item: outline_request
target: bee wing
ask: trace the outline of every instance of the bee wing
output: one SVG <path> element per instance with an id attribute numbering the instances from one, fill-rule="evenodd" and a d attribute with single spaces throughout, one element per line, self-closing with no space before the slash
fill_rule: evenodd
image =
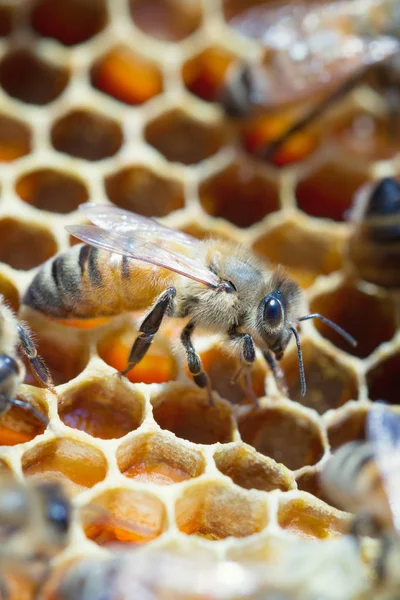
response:
<path id="1" fill-rule="evenodd" d="M 116 229 L 108 231 L 97 226 L 83 225 L 66 226 L 67 231 L 84 242 L 93 246 L 137 260 L 149 263 L 169 270 L 199 282 L 214 289 L 219 285 L 220 281 L 217 275 L 197 261 L 184 253 L 189 248 L 179 240 L 175 240 L 171 235 L 164 236 L 157 230 L 144 229 L 131 233 L 119 233 Z"/>
<path id="2" fill-rule="evenodd" d="M 374 446 L 376 458 L 384 483 L 389 502 L 391 508 L 396 529 L 400 532 L 400 415 L 397 414 L 383 403 L 375 403 L 368 414 L 367 421 L 367 436 Z"/>

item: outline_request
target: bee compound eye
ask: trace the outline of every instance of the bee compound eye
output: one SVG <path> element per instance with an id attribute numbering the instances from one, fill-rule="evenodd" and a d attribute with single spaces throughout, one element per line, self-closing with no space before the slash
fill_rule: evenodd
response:
<path id="1" fill-rule="evenodd" d="M 266 297 L 265 301 L 263 317 L 264 321 L 269 325 L 273 327 L 279 325 L 282 320 L 283 316 L 283 308 L 281 302 L 274 296 L 271 295 Z"/>

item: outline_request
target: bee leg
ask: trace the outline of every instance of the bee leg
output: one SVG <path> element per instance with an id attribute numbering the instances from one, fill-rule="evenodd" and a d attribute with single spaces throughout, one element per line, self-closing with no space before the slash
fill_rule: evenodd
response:
<path id="1" fill-rule="evenodd" d="M 171 287 L 160 295 L 154 306 L 145 318 L 140 327 L 138 335 L 131 349 L 128 360 L 128 365 L 124 370 L 120 372 L 120 376 L 124 376 L 138 364 L 143 358 L 147 352 L 154 338 L 160 327 L 162 320 L 165 315 L 173 315 L 174 301 L 176 294 L 175 288 Z"/>
<path id="2" fill-rule="evenodd" d="M 38 356 L 36 348 L 32 338 L 30 332 L 20 324 L 18 324 L 17 329 L 21 346 L 30 363 L 33 372 L 38 381 L 45 387 L 49 389 L 57 395 L 55 391 L 55 387 L 49 370 L 42 358 Z"/>
<path id="3" fill-rule="evenodd" d="M 284 374 L 282 369 L 271 352 L 267 350 L 263 350 L 262 353 L 264 358 L 271 370 L 276 383 L 278 388 L 284 396 L 288 396 L 289 391 L 286 382 Z"/>
<path id="4" fill-rule="evenodd" d="M 195 321 L 190 321 L 183 330 L 181 336 L 181 340 L 186 352 L 189 371 L 192 376 L 194 381 L 199 388 L 207 388 L 209 396 L 209 401 L 211 406 L 214 406 L 214 401 L 212 396 L 210 383 L 207 374 L 204 372 L 201 360 L 192 343 L 191 336 L 195 327 Z"/>
<path id="5" fill-rule="evenodd" d="M 256 357 L 254 342 L 250 334 L 237 332 L 235 325 L 228 332 L 230 339 L 234 341 L 238 341 L 241 345 L 241 361 L 243 365 L 235 378 L 243 371 L 247 390 L 249 395 L 253 400 L 253 401 L 257 408 L 259 405 L 258 400 L 254 392 L 250 374 L 250 367 L 254 364 Z"/>

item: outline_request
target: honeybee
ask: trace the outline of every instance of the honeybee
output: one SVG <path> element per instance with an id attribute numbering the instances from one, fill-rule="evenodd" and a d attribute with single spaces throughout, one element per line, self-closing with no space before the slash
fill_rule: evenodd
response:
<path id="1" fill-rule="evenodd" d="M 398 562 L 400 555 L 400 415 L 381 403 L 375 403 L 368 414 L 366 429 L 366 441 L 349 442 L 338 449 L 325 465 L 321 475 L 321 482 L 327 496 L 339 506 L 345 510 L 355 513 L 353 530 L 356 535 L 378 535 L 382 542 L 381 553 L 378 558 L 377 570 L 380 579 L 386 577 L 397 586 L 397 593 L 400 594 L 400 577 L 398 571 Z M 391 569 L 394 556 L 397 562 L 396 570 Z"/>
<path id="2" fill-rule="evenodd" d="M 19 569 L 26 564 L 48 568 L 48 561 L 65 547 L 68 541 L 71 517 L 71 506 L 61 487 L 57 483 L 23 484 L 10 477 L 3 476 L 0 480 L 0 568 L 5 572 L 16 565 Z M 8 597 L 6 584 L 0 576 L 0 596 L 3 600 Z"/>
<path id="3" fill-rule="evenodd" d="M 29 403 L 15 397 L 18 389 L 24 378 L 25 372 L 24 366 L 17 354 L 17 349 L 21 348 L 26 356 L 37 379 L 45 386 L 53 390 L 54 386 L 49 371 L 42 358 L 38 356 L 34 342 L 27 326 L 19 322 L 11 309 L 6 305 L 4 297 L 0 294 L 0 416 L 6 413 L 11 406 L 20 407 L 29 412 L 46 425 L 48 425 L 48 418 Z"/>
<path id="4" fill-rule="evenodd" d="M 356 194 L 350 216 L 353 225 L 348 247 L 350 261 L 357 274 L 362 279 L 386 287 L 400 287 L 400 185 L 394 178 L 384 178 L 377 182 L 367 184 Z"/>
<path id="5" fill-rule="evenodd" d="M 130 351 L 127 367 L 120 374 L 125 375 L 139 363 L 151 345 L 165 315 L 190 318 L 181 335 L 190 373 L 198 387 L 207 388 L 212 403 L 210 384 L 190 337 L 197 326 L 212 332 L 225 333 L 233 350 L 239 354 L 243 371 L 249 386 L 249 370 L 256 358 L 256 345 L 260 348 L 279 386 L 284 389 L 284 377 L 278 364 L 293 334 L 297 345 L 302 395 L 306 388 L 300 341 L 297 324 L 308 319 L 318 318 L 340 333 L 350 344 L 355 345 L 355 340 L 335 323 L 317 313 L 299 316 L 303 301 L 300 287 L 279 268 L 274 270 L 262 263 L 250 252 L 241 246 L 213 239 L 199 241 L 185 234 L 163 226 L 155 221 L 108 205 L 88 204 L 79 207 L 94 225 L 75 225 L 67 227 L 68 232 L 90 245 L 77 245 L 43 264 L 24 295 L 23 302 L 30 307 L 58 319 L 110 316 L 147 307 L 154 304 L 140 326 L 139 333 Z"/>
<path id="6" fill-rule="evenodd" d="M 320 117 L 331 105 L 339 100 L 355 86 L 368 68 L 393 58 L 399 51 L 400 13 L 397 0 L 342 0 L 321 3 L 293 2 L 270 2 L 252 7 L 232 19 L 229 24 L 238 33 L 258 41 L 264 47 L 266 57 L 261 65 L 240 61 L 235 62 L 229 70 L 220 94 L 220 101 L 228 115 L 240 116 L 269 111 L 322 94 L 324 98 L 303 115 L 285 132 L 267 148 L 261 149 L 260 154 L 269 157 L 292 135 Z"/>

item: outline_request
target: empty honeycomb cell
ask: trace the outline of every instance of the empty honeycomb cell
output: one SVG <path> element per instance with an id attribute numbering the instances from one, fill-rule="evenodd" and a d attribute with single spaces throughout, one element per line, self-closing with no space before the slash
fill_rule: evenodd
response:
<path id="1" fill-rule="evenodd" d="M 107 195 L 112 202 L 121 208 L 149 217 L 163 217 L 175 210 L 183 208 L 185 203 L 183 186 L 181 182 L 174 179 L 161 176 L 151 169 L 141 165 L 134 165 L 124 168 L 110 175 L 105 178 L 105 187 Z"/>
<path id="2" fill-rule="evenodd" d="M 163 82 L 161 72 L 157 66 L 141 57 L 125 46 L 117 46 L 96 61 L 90 72 L 91 82 L 94 87 L 124 103 L 131 105 L 140 105 L 162 92 L 163 88 Z"/>
<path id="3" fill-rule="evenodd" d="M 212 540 L 220 540 L 232 536 L 238 538 L 246 537 L 262 531 L 268 523 L 268 514 L 266 501 L 256 491 L 248 491 L 222 483 L 212 482 L 194 484 L 186 489 L 177 501 L 175 506 L 176 520 L 179 529 L 187 535 L 197 535 Z"/>
<path id="4" fill-rule="evenodd" d="M 313 323 L 320 333 L 338 347 L 345 351 L 361 358 L 368 356 L 382 343 L 391 339 L 396 331 L 395 306 L 392 297 L 380 297 L 367 293 L 351 284 L 344 283 L 328 293 L 318 295 L 310 304 L 310 313 L 319 312 L 339 325 L 357 340 L 357 346 L 353 347 L 342 337 L 330 328 L 316 319 Z"/>
<path id="5" fill-rule="evenodd" d="M 288 405 L 282 405 L 275 408 L 252 409 L 238 418 L 239 430 L 243 441 L 249 444 L 262 454 L 273 459 L 278 463 L 282 463 L 291 470 L 295 470 L 307 465 L 313 465 L 321 459 L 324 453 L 321 432 L 317 424 L 307 416 Z"/>
<path id="6" fill-rule="evenodd" d="M 121 125 L 117 122 L 101 114 L 90 111 L 77 109 L 71 111 L 56 121 L 53 125 L 51 132 L 51 140 L 54 147 L 57 150 L 75 157 L 91 161 L 97 161 L 114 155 L 120 148 L 123 141 L 123 137 Z"/>
<path id="7" fill-rule="evenodd" d="M 332 272 L 341 269 L 343 262 L 343 248 L 344 244 L 343 237 L 336 235 L 332 232 L 318 232 L 314 229 L 308 228 L 292 219 L 286 220 L 255 240 L 253 248 L 260 256 L 277 265 L 282 265 L 286 267 L 290 275 L 294 277 L 302 287 L 309 287 L 318 275 Z"/>
<path id="8" fill-rule="evenodd" d="M 400 353 L 396 353 L 379 362 L 367 372 L 368 397 L 372 400 L 383 400 L 391 404 L 400 405 Z"/>
<path id="9" fill-rule="evenodd" d="M 28 411 L 22 408 L 13 406 L 0 418 L 0 446 L 12 446 L 30 441 L 38 435 L 42 434 L 47 427 Z M 38 411 L 45 416 L 48 416 L 47 405 L 44 399 L 42 391 L 33 389 L 26 388 L 17 394 L 17 398 L 30 404 Z"/>
<path id="10" fill-rule="evenodd" d="M 0 114 L 0 162 L 10 162 L 27 154 L 31 151 L 31 132 L 29 127 L 21 121 L 13 118 L 4 114 Z"/>
<path id="11" fill-rule="evenodd" d="M 7 54 L 0 63 L 0 83 L 4 90 L 11 96 L 26 103 L 38 105 L 44 105 L 49 103 L 56 99 L 63 91 L 68 84 L 69 74 L 67 68 L 57 67 L 36 56 L 28 50 L 20 49 Z"/>
<path id="12" fill-rule="evenodd" d="M 149 122 L 145 128 L 145 138 L 148 143 L 159 151 L 167 160 L 188 165 L 196 164 L 215 154 L 226 142 L 226 132 L 224 126 L 217 123 L 212 124 L 200 121 L 181 110 L 175 109 L 167 112 Z"/>
<path id="13" fill-rule="evenodd" d="M 280 497 L 278 511 L 278 522 L 281 528 L 288 531 L 305 538 L 318 539 L 325 539 L 334 538 L 346 533 L 349 527 L 349 517 L 344 513 L 336 509 L 329 506 L 323 502 L 317 500 L 310 495 L 303 493 L 301 497 L 291 498 Z"/>
<path id="14" fill-rule="evenodd" d="M 167 524 L 166 511 L 163 503 L 155 496 L 146 492 L 136 491 L 130 489 L 119 488 L 109 490 L 96 497 L 87 505 L 81 508 L 80 517 L 85 536 L 102 546 L 117 542 L 121 544 L 142 544 L 150 541 L 160 536 Z"/>
<path id="15" fill-rule="evenodd" d="M 217 101 L 226 71 L 233 60 L 233 56 L 224 49 L 217 47 L 210 47 L 194 57 L 188 60 L 183 67 L 182 73 L 185 86 L 190 92 L 206 101 Z"/>
<path id="16" fill-rule="evenodd" d="M 365 425 L 367 412 L 365 407 L 358 407 L 351 410 L 346 410 L 338 414 L 333 415 L 327 425 L 328 438 L 332 452 L 333 452 L 346 443 L 355 440 L 365 440 Z"/>
<path id="17" fill-rule="evenodd" d="M 177 365 L 176 360 L 171 348 L 165 338 L 158 336 L 151 345 L 144 358 L 126 375 L 131 382 L 138 383 L 160 383 L 175 379 L 177 374 Z M 129 354 L 137 333 L 130 328 L 114 332 L 104 337 L 98 345 L 98 351 L 99 355 L 105 362 L 119 371 L 123 371 L 127 367 Z"/>
<path id="18" fill-rule="evenodd" d="M 351 156 L 358 156 L 368 161 L 387 160 L 393 157 L 400 149 L 399 141 L 397 136 L 392 133 L 400 126 L 397 117 L 389 118 L 378 117 L 365 111 L 357 110 L 347 115 L 346 118 L 337 123 L 334 129 L 334 133 L 335 139 L 339 147 L 345 149 Z"/>
<path id="19" fill-rule="evenodd" d="M 5 6 L 0 6 L 0 37 L 7 37 L 12 32 L 13 24 L 13 15 L 15 7 L 6 4 Z"/>
<path id="20" fill-rule="evenodd" d="M 57 243 L 51 232 L 39 225 L 34 224 L 30 222 L 8 217 L 5 217 L 0 220 L 0 261 L 9 265 L 15 269 L 20 270 L 29 270 L 41 264 L 57 252 Z"/>
<path id="21" fill-rule="evenodd" d="M 217 468 L 225 475 L 231 478 L 233 482 L 243 488 L 270 491 L 276 489 L 287 491 L 295 487 L 293 476 L 282 464 L 278 464 L 273 460 L 260 455 L 252 448 L 246 445 L 242 444 L 219 450 L 214 454 L 214 458 Z"/>
<path id="22" fill-rule="evenodd" d="M 19 293 L 13 282 L 9 278 L 2 274 L 0 274 L 0 294 L 3 295 L 6 302 L 8 306 L 12 308 L 14 312 L 17 312 L 20 304 L 19 299 Z"/>
<path id="23" fill-rule="evenodd" d="M 31 15 L 31 23 L 33 28 L 41 35 L 45 37 L 54 38 L 64 45 L 69 46 L 81 43 L 89 39 L 98 33 L 106 26 L 108 18 L 105 0 L 40 0 L 34 3 L 33 9 Z"/>
<path id="24" fill-rule="evenodd" d="M 147 433 L 121 444 L 117 451 L 118 468 L 126 477 L 141 481 L 155 483 L 159 485 L 168 485 L 197 477 L 203 473 L 205 466 L 205 461 L 201 453 L 193 448 L 181 443 L 173 436 L 162 433 Z"/>
<path id="25" fill-rule="evenodd" d="M 62 214 L 67 214 L 77 209 L 80 204 L 85 202 L 90 198 L 85 184 L 74 175 L 54 169 L 42 168 L 25 174 L 20 177 L 16 183 L 16 190 L 21 199 L 39 209 Z"/>
<path id="26" fill-rule="evenodd" d="M 120 438 L 139 427 L 143 418 L 143 400 L 141 396 L 127 386 L 124 382 L 114 375 L 109 375 L 100 380 L 93 380 L 89 383 L 81 383 L 64 393 L 62 399 L 62 404 L 59 408 L 59 415 L 63 422 L 70 427 L 84 431 L 94 437 L 106 439 Z"/>
<path id="27" fill-rule="evenodd" d="M 243 147 L 251 154 L 263 158 L 264 153 L 273 142 L 282 136 L 298 118 L 298 112 L 287 111 L 276 115 L 271 115 L 254 118 L 246 122 L 240 129 L 240 133 Z M 268 154 L 268 160 L 278 167 L 281 167 L 304 160 L 316 150 L 320 144 L 320 135 L 314 130 L 308 128 L 289 136 L 291 137 L 271 154 Z"/>
<path id="28" fill-rule="evenodd" d="M 244 375 L 236 377 L 241 366 L 238 356 L 234 356 L 221 346 L 214 346 L 209 350 L 201 354 L 203 366 L 210 379 L 212 389 L 218 392 L 221 397 L 228 400 L 234 404 L 254 404 L 254 399 L 264 396 L 265 392 L 265 378 L 267 370 L 260 362 L 256 362 L 252 367 L 250 372 L 251 376 L 252 390 L 247 389 Z"/>
<path id="29" fill-rule="evenodd" d="M 307 385 L 307 392 L 305 396 L 301 396 L 301 389 L 297 351 L 292 351 L 283 358 L 281 365 L 284 370 L 290 398 L 308 407 L 315 409 L 320 415 L 331 409 L 335 409 L 349 401 L 358 397 L 358 389 L 356 373 L 338 361 L 332 353 L 328 353 L 307 340 L 302 345 L 303 359 Z"/>
<path id="30" fill-rule="evenodd" d="M 184 2 L 177 0 L 130 0 L 130 9 L 133 20 L 137 26 L 147 34 L 157 39 L 172 42 L 177 42 L 187 37 L 191 34 L 200 26 L 202 19 L 201 4 L 200 0 L 191 0 Z"/>
<path id="31" fill-rule="evenodd" d="M 107 473 L 107 460 L 101 451 L 88 444 L 67 438 L 58 437 L 50 441 L 39 443 L 24 453 L 21 460 L 24 476 L 40 482 L 61 481 L 65 487 L 69 495 L 75 495 L 84 490 L 92 487 L 104 479 Z"/>
<path id="32" fill-rule="evenodd" d="M 312 216 L 330 219 L 337 221 L 342 221 L 346 218 L 346 214 L 352 203 L 355 192 L 368 181 L 367 172 L 356 170 L 351 161 L 344 162 L 326 162 L 304 176 L 299 182 L 295 190 L 298 207 L 306 213 Z"/>
<path id="33" fill-rule="evenodd" d="M 277 184 L 268 179 L 263 172 L 249 162 L 235 162 L 216 174 L 207 178 L 200 184 L 199 191 L 201 205 L 208 214 L 217 217 L 221 217 L 242 228 L 248 227 L 259 221 L 269 214 L 279 209 L 279 200 Z"/>
<path id="34" fill-rule="evenodd" d="M 206 392 L 198 389 L 192 385 L 171 384 L 162 391 L 152 396 L 153 414 L 155 420 L 161 428 L 171 431 L 177 436 L 195 443 L 206 444 L 222 443 L 231 441 L 234 428 L 234 424 L 231 410 L 227 404 L 215 399 L 215 405 L 211 406 Z"/>

